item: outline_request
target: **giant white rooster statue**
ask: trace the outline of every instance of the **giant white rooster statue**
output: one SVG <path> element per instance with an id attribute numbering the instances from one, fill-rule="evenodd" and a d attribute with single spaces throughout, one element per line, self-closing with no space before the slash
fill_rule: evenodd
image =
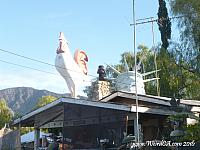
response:
<path id="1" fill-rule="evenodd" d="M 77 89 L 79 86 L 80 85 L 84 84 L 84 82 L 88 80 L 87 71 L 87 66 L 88 58 L 85 52 L 81 50 L 76 50 L 75 52 L 74 59 L 72 56 L 67 42 L 64 36 L 64 33 L 60 32 L 59 42 L 59 46 L 57 49 L 57 53 L 55 61 L 55 65 L 57 70 L 65 80 L 72 97 L 77 98 Z"/>

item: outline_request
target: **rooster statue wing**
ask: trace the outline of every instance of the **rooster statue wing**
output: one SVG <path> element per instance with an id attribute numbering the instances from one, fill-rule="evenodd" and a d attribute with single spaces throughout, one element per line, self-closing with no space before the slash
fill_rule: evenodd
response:
<path id="1" fill-rule="evenodd" d="M 77 97 L 77 89 L 79 85 L 84 84 L 84 81 L 86 81 L 88 77 L 87 76 L 87 66 L 88 58 L 85 52 L 80 50 L 76 50 L 75 52 L 74 59 L 72 56 L 69 48 L 68 43 L 65 38 L 63 33 L 61 31 L 60 33 L 59 42 L 59 46 L 57 50 L 56 60 L 55 61 L 55 65 L 57 70 L 65 80 L 70 91 L 71 92 L 71 96 L 75 98 Z"/>

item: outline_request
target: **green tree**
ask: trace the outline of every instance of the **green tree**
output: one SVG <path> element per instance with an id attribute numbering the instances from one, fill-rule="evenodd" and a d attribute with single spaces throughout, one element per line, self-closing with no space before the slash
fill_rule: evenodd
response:
<path id="1" fill-rule="evenodd" d="M 184 131 L 187 133 L 182 137 L 181 138 L 180 140 L 183 141 L 190 141 L 195 140 L 195 142 L 200 142 L 200 124 L 199 123 L 195 123 L 197 124 L 189 125 L 184 127 Z"/>
<path id="2" fill-rule="evenodd" d="M 142 63 L 142 68 L 143 66 L 142 72 L 146 72 L 150 71 L 155 70 L 154 57 L 154 55 L 153 51 L 150 50 L 147 46 L 143 45 L 139 45 L 138 48 L 139 53 L 138 51 L 137 56 L 137 57 Z"/>
<path id="3" fill-rule="evenodd" d="M 199 100 L 200 98 L 200 92 L 199 94 L 200 84 L 199 75 L 196 73 L 191 72 L 190 70 L 184 68 L 187 67 L 189 67 L 187 62 L 183 59 L 183 52 L 182 45 L 178 43 L 171 43 L 170 45 L 170 49 L 168 50 L 170 54 L 173 58 L 174 62 L 176 66 L 176 71 L 175 69 L 174 74 L 178 80 L 177 89 L 177 91 L 181 94 L 182 92 L 182 98 L 189 99 L 194 99 Z M 181 67 L 184 66 L 186 66 L 185 67 Z"/>
<path id="4" fill-rule="evenodd" d="M 125 70 L 125 58 L 127 63 L 127 64 L 129 68 L 132 68 L 134 65 L 134 57 L 132 52 L 128 51 L 127 51 L 121 54 L 121 56 L 120 63 L 112 66 L 113 67 L 120 72 L 124 72 Z M 106 68 L 106 73 L 108 77 L 112 77 L 116 78 L 117 76 L 117 74 L 111 71 L 109 67 Z"/>
<path id="5" fill-rule="evenodd" d="M 142 62 L 141 66 L 142 65 L 141 71 L 144 72 L 145 70 L 148 71 L 153 71 L 151 70 L 156 68 L 154 68 L 153 55 L 153 54 L 147 46 L 141 44 L 141 45 L 138 46 L 138 51 L 140 52 L 138 52 L 136 57 L 137 61 L 137 65 L 138 64 L 140 60 Z M 116 65 L 114 65 L 115 69 L 116 69 L 121 72 L 125 71 L 125 59 L 126 59 L 127 64 L 129 68 L 133 68 L 135 65 L 135 58 L 132 52 L 128 51 L 121 54 L 121 56 L 120 63 Z"/>
<path id="6" fill-rule="evenodd" d="M 13 112 L 12 111 L 8 106 L 5 100 L 4 99 L 0 99 L 0 128 L 2 128 L 5 124 L 10 122 L 13 116 Z"/>
<path id="7" fill-rule="evenodd" d="M 23 135 L 28 133 L 32 131 L 34 131 L 34 127 L 21 127 L 20 130 L 20 134 Z"/>
<path id="8" fill-rule="evenodd" d="M 169 41 L 168 41 L 171 37 L 171 24 L 170 19 L 169 19 L 167 10 L 165 0 L 158 0 L 159 2 L 158 18 L 158 24 L 161 35 L 162 47 L 166 49 L 167 49 L 169 45 Z"/>
<path id="9" fill-rule="evenodd" d="M 139 45 L 138 48 L 138 50 L 137 57 L 140 58 L 138 59 L 142 61 L 142 66 L 141 64 L 142 70 L 141 68 L 142 72 L 141 70 L 142 73 L 151 71 L 156 70 L 154 59 L 154 52 L 150 50 L 147 46 L 143 45 Z M 152 80 L 154 81 L 146 82 L 145 84 L 145 88 L 146 94 L 153 95 L 157 95 L 156 87 L 157 88 L 156 80 Z M 149 75 L 144 77 L 144 79 L 149 78 L 155 78 L 156 76 L 155 74 L 151 74 Z"/>
<path id="10" fill-rule="evenodd" d="M 180 44 L 175 43 L 171 43 L 169 48 L 167 50 L 163 48 L 157 48 L 158 50 L 157 59 L 158 67 L 160 70 L 159 74 L 160 78 L 160 92 L 161 96 L 172 97 L 188 99 L 194 99 L 199 100 L 200 96 L 199 90 L 200 88 L 200 81 L 198 80 L 198 76 L 197 76 L 186 69 L 183 68 L 182 65 L 186 65 L 186 62 L 182 59 L 182 55 L 181 51 L 182 51 Z"/>
<path id="11" fill-rule="evenodd" d="M 177 87 L 178 82 L 175 74 L 177 70 L 177 65 L 176 67 L 175 61 L 168 51 L 164 48 L 158 48 L 158 49 L 157 59 L 158 67 L 160 70 L 159 74 L 160 78 L 159 82 L 160 84 L 160 94 L 161 96 L 172 97 L 175 95 Z"/>
<path id="12" fill-rule="evenodd" d="M 189 71 L 182 68 L 181 65 L 185 65 L 186 62 L 182 59 L 181 52 L 181 48 L 180 44 L 174 43 L 170 43 L 170 45 L 168 49 L 166 49 L 160 46 L 157 46 L 155 50 L 156 50 L 157 60 L 157 65 L 160 70 L 158 73 L 160 78 L 159 81 L 160 92 L 160 96 L 171 97 L 181 98 L 188 99 L 194 99 L 198 100 L 200 99 L 200 95 L 199 91 L 200 87 L 200 81 L 197 76 Z M 142 61 L 142 68 L 143 66 L 142 72 L 148 72 L 154 70 L 155 70 L 154 54 L 149 48 L 144 45 L 139 45 L 138 48 L 137 59 L 143 60 Z M 125 70 L 124 67 L 125 62 L 124 59 L 124 55 L 126 56 L 126 60 L 129 67 L 135 66 L 134 65 L 134 58 L 132 53 L 130 52 L 124 52 L 121 56 L 121 58 L 120 63 L 114 66 L 118 71 L 122 72 Z M 145 83 L 145 88 L 146 94 L 155 95 L 157 95 L 157 87 L 156 80 Z M 155 78 L 156 76 L 155 74 L 151 74 L 146 77 L 147 78 Z"/>
<path id="13" fill-rule="evenodd" d="M 57 100 L 57 98 L 53 96 L 52 96 L 48 95 L 50 96 L 44 96 L 38 99 L 38 101 L 36 105 L 36 109 L 46 105 L 56 100 Z"/>
<path id="14" fill-rule="evenodd" d="M 128 67 L 130 68 L 134 66 L 134 57 L 132 52 L 128 51 L 126 53 L 125 51 L 122 55 L 121 53 L 121 58 L 120 63 L 118 67 L 116 66 L 117 69 L 121 72 L 125 71 L 125 63 L 127 62 Z M 122 67 L 119 67 L 120 66 Z"/>
<path id="15" fill-rule="evenodd" d="M 182 17 L 177 18 L 178 23 L 178 27 L 180 30 L 180 37 L 182 53 L 183 59 L 185 63 L 181 67 L 189 71 L 194 74 L 200 78 L 200 27 L 199 29 L 200 23 L 200 1 L 198 0 L 170 0 L 170 4 L 173 15 Z"/>
<path id="16" fill-rule="evenodd" d="M 141 67 L 140 71 L 141 73 L 155 70 L 154 58 L 154 54 L 147 46 L 143 45 L 139 45 L 138 48 L 139 53 L 138 51 L 136 58 L 137 58 L 137 65 L 141 60 Z M 120 72 L 124 72 L 125 70 L 125 57 L 129 68 L 134 67 L 135 65 L 134 57 L 132 52 L 123 52 L 125 53 L 121 54 L 121 58 L 120 63 L 113 66 L 114 68 Z M 155 95 L 157 94 L 156 87 L 156 81 L 153 81 L 145 83 L 145 90 L 147 94 Z M 155 74 L 150 74 L 152 75 L 148 75 L 147 78 L 154 78 L 155 76 Z M 109 67 L 107 71 L 109 75 L 110 74 L 112 75 L 110 76 L 116 77 L 115 74 L 109 73 Z"/>

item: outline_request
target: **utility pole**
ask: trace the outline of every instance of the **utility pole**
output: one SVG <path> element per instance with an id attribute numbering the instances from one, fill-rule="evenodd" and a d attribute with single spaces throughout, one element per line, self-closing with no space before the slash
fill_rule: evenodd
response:
<path id="1" fill-rule="evenodd" d="M 134 41 L 133 46 L 135 61 L 135 91 L 136 107 L 136 134 L 135 132 L 136 138 L 136 142 L 139 143 L 139 121 L 138 106 L 138 102 L 137 87 L 137 65 L 136 67 L 137 63 L 136 48 L 136 25 L 135 10 L 135 0 L 133 0 L 133 23 L 134 25 L 133 38 Z"/>

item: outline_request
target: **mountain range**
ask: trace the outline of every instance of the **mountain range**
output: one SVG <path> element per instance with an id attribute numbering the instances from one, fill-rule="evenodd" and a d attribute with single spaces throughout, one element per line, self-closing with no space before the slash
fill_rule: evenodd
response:
<path id="1" fill-rule="evenodd" d="M 49 95 L 57 97 L 57 98 L 62 97 L 68 97 L 71 95 L 69 94 L 60 94 L 52 92 L 45 90 L 40 90 L 29 87 L 16 87 L 12 88 L 9 88 L 0 90 L 0 99 L 5 99 L 5 100 L 10 108 L 15 112 L 13 113 L 24 114 L 30 112 L 35 107 L 38 100 L 40 98 L 43 96 L 47 96 Z"/>

